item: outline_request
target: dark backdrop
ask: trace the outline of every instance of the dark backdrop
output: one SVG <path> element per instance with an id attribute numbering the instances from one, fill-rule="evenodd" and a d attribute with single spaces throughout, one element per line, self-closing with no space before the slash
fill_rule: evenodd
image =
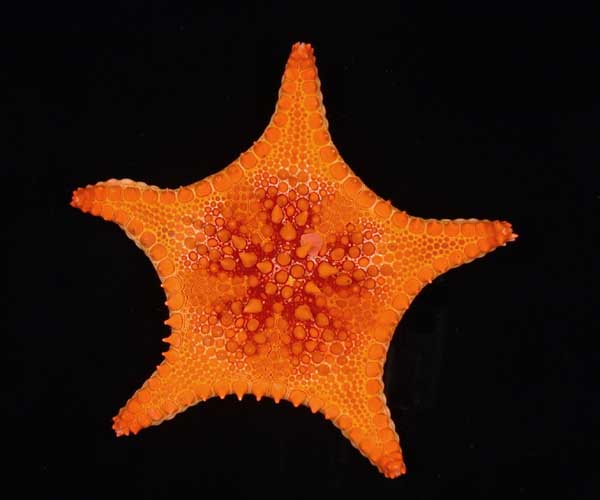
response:
<path id="1" fill-rule="evenodd" d="M 569 17 L 559 13 L 440 13 L 425 18 L 378 5 L 326 7 L 304 3 L 211 6 L 181 9 L 150 2 L 127 2 L 127 8 L 93 3 L 27 7 L 7 27 L 15 30 L 3 48 L 9 132 L 2 171 L 4 293 L 7 379 L 5 443 L 10 465 L 4 472 L 24 490 L 36 489 L 40 498 L 211 498 L 215 496 L 304 498 L 363 492 L 377 498 L 529 498 L 537 494 L 574 498 L 593 497 L 599 446 L 592 433 L 599 417 L 593 368 L 599 358 L 591 343 L 599 332 L 596 316 L 597 248 L 592 240 L 598 226 L 598 85 L 593 80 L 599 45 L 585 14 Z M 504 219 L 513 223 L 519 241 L 438 279 L 419 295 L 397 329 L 385 369 L 386 392 L 407 460 L 408 475 L 392 481 L 384 479 L 324 417 L 281 403 L 213 399 L 135 437 L 115 439 L 110 419 L 161 360 L 167 312 L 158 280 L 149 261 L 116 226 L 68 207 L 72 189 L 109 178 L 131 178 L 166 187 L 185 185 L 221 169 L 258 138 L 271 116 L 289 47 L 298 40 L 315 46 L 331 133 L 344 158 L 372 189 L 409 213 L 423 217 Z"/>

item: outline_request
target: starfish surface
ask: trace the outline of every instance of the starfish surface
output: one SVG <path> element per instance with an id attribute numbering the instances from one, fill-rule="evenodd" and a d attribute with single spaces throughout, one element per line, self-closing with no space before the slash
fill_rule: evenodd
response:
<path id="1" fill-rule="evenodd" d="M 314 412 L 322 412 L 386 477 L 393 478 L 406 472 L 400 445 L 383 391 L 382 373 L 388 347 L 398 321 L 422 288 L 445 271 L 481 256 L 517 237 L 507 222 L 468 220 L 425 220 L 398 210 L 367 188 L 342 159 L 329 135 L 313 51 L 309 44 L 294 44 L 284 73 L 275 112 L 267 128 L 252 147 L 220 172 L 180 189 L 164 189 L 129 180 L 111 180 L 75 190 L 71 205 L 119 224 L 152 261 L 166 293 L 171 333 L 166 341 L 170 346 L 162 363 L 115 417 L 113 428 L 121 436 L 161 422 L 208 398 L 235 393 L 240 400 L 246 393 L 307 406 Z"/>

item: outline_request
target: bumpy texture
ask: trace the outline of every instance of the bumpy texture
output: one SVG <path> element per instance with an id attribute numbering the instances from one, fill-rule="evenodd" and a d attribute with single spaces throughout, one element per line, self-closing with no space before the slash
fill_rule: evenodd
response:
<path id="1" fill-rule="evenodd" d="M 113 420 L 117 435 L 128 434 L 169 419 L 190 406 L 215 396 L 251 394 L 309 406 L 313 412 L 322 412 L 386 477 L 394 478 L 406 472 L 399 441 L 384 395 L 382 377 L 387 350 L 396 325 L 417 293 L 441 273 L 474 259 L 515 238 L 509 223 L 471 220 L 424 220 L 397 210 L 366 187 L 341 158 L 329 135 L 312 48 L 307 44 L 294 44 L 284 74 L 275 113 L 261 138 L 226 169 L 191 185 L 171 191 L 128 180 L 111 180 L 75 190 L 71 205 L 119 224 L 153 262 L 168 298 L 170 334 L 165 359 Z"/>

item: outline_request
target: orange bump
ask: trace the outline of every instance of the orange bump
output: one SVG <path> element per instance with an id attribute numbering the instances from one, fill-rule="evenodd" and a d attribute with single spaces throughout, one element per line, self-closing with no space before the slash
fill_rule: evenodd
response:
<path id="1" fill-rule="evenodd" d="M 239 250 L 243 250 L 246 246 L 246 240 L 243 238 L 237 235 L 232 235 L 232 242 L 235 248 Z"/>
<path id="2" fill-rule="evenodd" d="M 147 411 L 149 417 L 155 422 L 161 421 L 164 417 L 164 415 L 160 408 L 149 408 Z"/>
<path id="3" fill-rule="evenodd" d="M 176 329 L 181 329 L 183 326 L 183 315 L 178 313 L 171 315 L 165 322 L 166 325 L 171 326 L 171 328 Z"/>
<path id="4" fill-rule="evenodd" d="M 416 218 L 411 218 L 409 222 L 408 228 L 411 233 L 416 234 L 420 234 L 424 232 L 425 226 L 425 225 L 422 219 Z"/>
<path id="5" fill-rule="evenodd" d="M 284 96 L 281 96 L 278 102 L 278 107 L 283 110 L 289 110 L 292 106 L 293 102 L 291 98 L 286 95 L 282 95 Z"/>
<path id="6" fill-rule="evenodd" d="M 116 185 L 112 185 L 107 187 L 108 193 L 107 192 L 109 201 L 114 201 L 116 202 L 121 201 L 122 190 L 120 186 Z"/>
<path id="7" fill-rule="evenodd" d="M 485 253 L 491 250 L 492 246 L 488 240 L 487 238 L 481 238 L 477 241 L 477 245 L 481 252 Z"/>
<path id="8" fill-rule="evenodd" d="M 461 231 L 463 235 L 467 237 L 471 237 L 476 235 L 476 227 L 475 223 L 466 221 L 461 223 Z"/>
<path id="9" fill-rule="evenodd" d="M 271 149 L 271 145 L 265 142 L 261 141 L 258 141 L 254 146 L 254 152 L 258 158 L 262 158 L 266 156 L 270 151 Z"/>
<path id="10" fill-rule="evenodd" d="M 318 89 L 317 85 L 315 81 L 305 81 L 302 86 L 303 91 L 308 94 L 314 94 L 316 93 Z"/>
<path id="11" fill-rule="evenodd" d="M 317 412 L 323 408 L 324 402 L 321 398 L 314 396 L 309 399 L 308 404 L 309 407 L 312 413 L 316 413 Z"/>
<path id="12" fill-rule="evenodd" d="M 239 255 L 241 261 L 243 266 L 247 268 L 249 268 L 255 265 L 257 261 L 257 255 L 253 252 L 240 252 Z"/>
<path id="13" fill-rule="evenodd" d="M 290 393 L 289 398 L 288 398 L 293 405 L 295 407 L 297 407 L 301 404 L 306 400 L 306 393 L 300 390 L 292 390 Z"/>
<path id="14" fill-rule="evenodd" d="M 339 408 L 335 405 L 331 404 L 332 405 L 327 405 L 324 409 L 324 414 L 326 419 L 332 420 L 336 418 L 339 414 L 340 412 Z"/>
<path id="15" fill-rule="evenodd" d="M 255 298 L 251 298 L 246 305 L 243 310 L 244 313 L 258 313 L 262 311 L 263 309 L 263 305 L 261 301 L 259 299 Z"/>
<path id="16" fill-rule="evenodd" d="M 273 144 L 277 143 L 280 139 L 281 137 L 281 133 L 280 129 L 271 126 L 267 128 L 265 133 L 265 137 L 269 142 Z"/>
<path id="17" fill-rule="evenodd" d="M 148 188 L 143 191 L 142 198 L 142 200 L 147 203 L 151 203 L 152 204 L 157 202 L 158 200 L 158 194 L 155 190 L 151 188 Z"/>
<path id="18" fill-rule="evenodd" d="M 308 321 L 314 318 L 311 311 L 308 305 L 303 304 L 297 307 L 296 307 L 294 312 L 295 318 L 301 321 Z"/>
<path id="19" fill-rule="evenodd" d="M 291 81 L 295 81 L 299 78 L 300 74 L 298 70 L 293 68 L 289 68 L 285 70 L 284 75 L 287 80 Z"/>
<path id="20" fill-rule="evenodd" d="M 279 232 L 280 236 L 286 241 L 291 241 L 295 239 L 297 235 L 296 229 L 294 227 L 291 223 L 287 222 L 281 228 Z"/>
<path id="21" fill-rule="evenodd" d="M 375 441 L 371 438 L 366 437 L 359 444 L 360 449 L 365 455 L 370 456 L 373 451 L 375 450 L 376 446 L 376 445 Z"/>
<path id="22" fill-rule="evenodd" d="M 273 399 L 274 399 L 276 403 L 279 403 L 281 399 L 285 396 L 287 389 L 287 388 L 284 384 L 276 382 L 273 382 L 271 389 L 271 395 Z"/>
<path id="23" fill-rule="evenodd" d="M 168 278 L 163 281 L 162 285 L 161 285 L 168 294 L 173 293 L 181 289 L 182 288 L 180 280 L 177 277 L 173 276 Z M 166 253 L 166 248 L 165 251 Z"/>
<path id="24" fill-rule="evenodd" d="M 256 167 L 258 160 L 256 156 L 251 152 L 246 152 L 241 155 L 240 160 L 241 163 L 244 168 L 249 169 Z"/>
<path id="25" fill-rule="evenodd" d="M 332 146 L 325 146 L 320 149 L 320 157 L 323 161 L 327 163 L 331 163 L 332 162 L 338 158 L 338 154 L 336 149 Z"/>
<path id="26" fill-rule="evenodd" d="M 304 267 L 298 264 L 293 264 L 290 270 L 290 274 L 296 279 L 299 279 L 303 277 L 305 272 L 305 271 Z"/>
<path id="27" fill-rule="evenodd" d="M 388 201 L 380 201 L 378 202 L 377 202 L 374 208 L 374 212 L 380 217 L 386 219 L 391 215 L 392 211 L 392 207 L 390 202 Z"/>
<path id="28" fill-rule="evenodd" d="M 259 380 L 252 383 L 252 387 L 251 389 L 252 393 L 256 396 L 257 401 L 260 401 L 262 398 L 267 392 L 269 388 L 269 383 L 263 380 Z"/>
<path id="29" fill-rule="evenodd" d="M 391 441 L 395 441 L 396 439 L 396 435 L 394 431 L 390 428 L 385 428 L 380 431 L 379 434 L 381 441 L 386 442 Z"/>
<path id="30" fill-rule="evenodd" d="M 191 189 L 182 187 L 177 191 L 177 195 L 178 201 L 182 203 L 186 203 L 192 201 L 194 198 L 194 193 Z"/>
<path id="31" fill-rule="evenodd" d="M 172 333 L 172 334 L 162 340 L 166 343 L 176 347 L 180 347 L 181 345 L 182 339 L 181 335 L 180 335 L 176 333 Z M 167 320 L 163 323 L 167 325 L 169 325 L 168 320 Z"/>
<path id="32" fill-rule="evenodd" d="M 319 108 L 320 104 L 320 102 L 319 98 L 315 95 L 309 95 L 305 97 L 304 102 L 305 109 L 309 111 L 315 111 Z"/>
<path id="33" fill-rule="evenodd" d="M 341 286 L 348 286 L 353 283 L 352 282 L 352 278 L 348 275 L 344 273 L 337 276 L 335 281 L 336 285 Z"/>
<path id="34" fill-rule="evenodd" d="M 172 310 L 178 310 L 182 308 L 184 304 L 185 300 L 184 295 L 181 293 L 177 293 L 173 295 L 166 301 L 166 305 Z"/>
<path id="35" fill-rule="evenodd" d="M 175 192 L 174 192 L 170 190 L 163 190 L 159 192 L 159 201 L 164 204 L 172 204 L 176 202 L 177 200 Z"/>
<path id="36" fill-rule="evenodd" d="M 387 309 L 382 312 L 379 316 L 379 322 L 380 322 L 385 325 L 390 325 L 395 326 L 396 324 L 399 320 L 399 318 L 396 312 L 389 309 Z"/>
<path id="37" fill-rule="evenodd" d="M 301 325 L 296 325 L 298 326 L 294 327 L 293 334 L 296 339 L 301 340 L 305 338 L 306 336 L 306 329 Z"/>
<path id="38" fill-rule="evenodd" d="M 390 328 L 386 326 L 380 325 L 376 325 L 372 327 L 372 334 L 375 339 L 381 342 L 386 342 L 390 339 L 391 333 Z"/>
<path id="39" fill-rule="evenodd" d="M 321 289 L 311 280 L 306 283 L 304 290 L 307 293 L 313 295 L 318 295 L 322 293 Z"/>
<path id="40" fill-rule="evenodd" d="M 405 281 L 403 285 L 403 289 L 410 295 L 416 295 L 419 291 L 421 288 L 421 284 L 417 279 L 413 278 L 410 278 Z"/>
<path id="41" fill-rule="evenodd" d="M 439 273 L 441 273 L 447 270 L 449 266 L 448 259 L 444 256 L 434 259 L 433 263 L 433 268 Z"/>
<path id="42" fill-rule="evenodd" d="M 277 203 L 273 208 L 271 214 L 271 221 L 276 224 L 278 224 L 282 222 L 284 216 L 283 211 L 280 206 Z"/>
<path id="43" fill-rule="evenodd" d="M 196 399 L 196 398 L 195 394 L 191 391 L 189 390 L 185 390 L 179 394 L 177 398 L 180 403 L 184 406 L 189 406 L 193 404 Z"/>
<path id="44" fill-rule="evenodd" d="M 246 381 L 239 380 L 232 382 L 232 388 L 238 399 L 240 401 L 242 400 L 243 396 L 247 391 L 248 389 L 248 385 Z"/>
<path id="45" fill-rule="evenodd" d="M 406 212 L 400 211 L 396 211 L 392 217 L 392 223 L 397 227 L 401 229 L 405 228 L 408 221 L 408 216 Z"/>
<path id="46" fill-rule="evenodd" d="M 282 127 L 286 124 L 288 120 L 288 115 L 284 112 L 279 112 L 279 111 L 275 113 L 273 117 L 273 121 L 277 126 Z"/>
<path id="47" fill-rule="evenodd" d="M 231 179 L 232 183 L 235 183 L 239 181 L 243 176 L 243 171 L 241 167 L 240 167 L 238 163 L 232 163 L 226 168 L 225 172 L 229 177 Z"/>
<path id="48" fill-rule="evenodd" d="M 319 265 L 317 269 L 317 272 L 320 278 L 327 278 L 334 275 L 338 273 L 338 269 L 330 264 L 324 261 L 319 264 Z"/>
<path id="49" fill-rule="evenodd" d="M 214 384 L 214 392 L 222 399 L 224 399 L 229 392 L 229 384 L 225 381 L 219 381 Z"/>
<path id="50" fill-rule="evenodd" d="M 329 324 L 329 318 L 322 312 L 318 312 L 315 317 L 315 322 L 318 326 L 323 328 L 328 326 Z"/>
<path id="51" fill-rule="evenodd" d="M 376 377 L 382 374 L 382 370 L 380 364 L 376 362 L 371 361 L 366 364 L 365 372 L 368 377 Z"/>
<path id="52" fill-rule="evenodd" d="M 377 394 L 381 392 L 383 388 L 383 387 L 382 383 L 378 380 L 376 379 L 372 379 L 367 382 L 366 386 L 366 390 L 368 394 Z"/>
<path id="53" fill-rule="evenodd" d="M 118 209 L 115 214 L 115 221 L 119 224 L 123 226 L 126 224 L 129 219 L 129 215 L 124 210 L 120 209 Z"/>
<path id="54" fill-rule="evenodd" d="M 104 205 L 101 209 L 101 215 L 103 219 L 109 221 L 113 220 L 114 214 L 114 210 L 112 206 L 108 205 Z"/>
<path id="55" fill-rule="evenodd" d="M 363 186 L 362 182 L 357 177 L 353 176 L 344 181 L 342 186 L 346 194 L 354 199 L 358 193 Z"/>
<path id="56" fill-rule="evenodd" d="M 212 187 L 208 181 L 204 180 L 197 183 L 194 187 L 194 188 L 196 195 L 200 197 L 204 197 L 208 195 L 212 192 Z"/>
<path id="57" fill-rule="evenodd" d="M 314 130 L 315 129 L 320 128 L 323 124 L 323 120 L 320 114 L 321 113 L 316 112 L 309 115 L 308 122 L 309 127 Z"/>
<path id="58" fill-rule="evenodd" d="M 156 261 L 159 260 L 163 259 L 167 254 L 167 250 L 165 246 L 159 243 L 155 244 L 150 250 L 150 255 L 151 259 Z"/>
<path id="59" fill-rule="evenodd" d="M 372 412 L 377 412 L 381 410 L 383 406 L 383 403 L 380 397 L 376 396 L 374 396 L 368 400 L 367 405 L 368 409 Z"/>
<path id="60" fill-rule="evenodd" d="M 487 222 L 479 221 L 475 224 L 476 226 L 476 234 L 481 237 L 485 236 L 491 234 L 493 234 L 493 229 L 490 228 L 490 224 Z M 488 234 L 488 228 L 490 229 L 490 233 Z"/>
<path id="61" fill-rule="evenodd" d="M 168 400 L 164 402 L 162 406 L 165 411 L 168 415 L 174 414 L 177 410 L 177 406 L 170 400 Z"/>
<path id="62" fill-rule="evenodd" d="M 345 163 L 341 162 L 334 162 L 330 167 L 330 172 L 332 176 L 335 180 L 341 180 L 345 178 L 348 174 L 349 169 Z"/>
<path id="63" fill-rule="evenodd" d="M 426 226 L 427 234 L 428 234 L 432 236 L 436 236 L 440 235 L 443 231 L 443 227 L 441 223 L 435 220 L 431 220 L 427 222 L 427 228 Z"/>
<path id="64" fill-rule="evenodd" d="M 409 300 L 407 295 L 403 293 L 400 293 L 394 297 L 392 301 L 392 306 L 398 310 L 403 311 L 407 309 L 409 305 Z"/>
<path id="65" fill-rule="evenodd" d="M 301 71 L 301 78 L 306 81 L 314 80 L 316 76 L 316 71 L 313 67 Z M 311 82 L 309 83 L 313 83 L 315 82 Z"/>
<path id="66" fill-rule="evenodd" d="M 459 224 L 453 221 L 447 221 L 444 226 L 444 233 L 448 236 L 456 236 L 459 234 L 460 228 Z"/>
<path id="67" fill-rule="evenodd" d="M 426 284 L 431 283 L 434 277 L 434 271 L 432 267 L 428 266 L 424 266 L 419 269 L 417 273 L 417 277 L 420 279 L 423 284 Z"/>
<path id="68" fill-rule="evenodd" d="M 232 271 L 236 268 L 236 263 L 234 259 L 230 258 L 225 258 L 220 260 L 220 263 L 223 269 L 227 271 Z"/>
<path id="69" fill-rule="evenodd" d="M 452 266 L 456 266 L 464 262 L 464 254 L 461 252 L 457 250 L 450 253 L 449 258 L 448 256 L 449 261 Z"/>
<path id="70" fill-rule="evenodd" d="M 329 136 L 328 132 L 324 129 L 320 129 L 315 131 L 312 136 L 313 138 L 313 142 L 318 146 L 322 146 L 328 143 L 330 139 Z"/>
<path id="71" fill-rule="evenodd" d="M 302 259 L 307 257 L 308 254 L 312 247 L 313 246 L 309 244 L 305 244 L 298 247 L 297 247 L 295 252 L 297 257 Z"/>
<path id="72" fill-rule="evenodd" d="M 373 418 L 373 422 L 374 422 L 376 427 L 382 429 L 380 428 L 384 428 L 388 427 L 389 417 L 383 413 L 377 413 Z"/>
<path id="73" fill-rule="evenodd" d="M 344 248 L 340 247 L 334 248 L 331 252 L 330 256 L 332 260 L 337 261 L 341 260 L 344 256 L 345 252 Z"/>
<path id="74" fill-rule="evenodd" d="M 157 267 L 157 270 L 160 276 L 166 276 L 172 274 L 175 270 L 175 266 L 172 260 L 166 258 L 159 262 L 159 263 Z"/>
<path id="75" fill-rule="evenodd" d="M 256 266 L 262 273 L 266 274 L 272 271 L 273 265 L 270 261 L 266 260 L 258 263 Z"/>
<path id="76" fill-rule="evenodd" d="M 143 230 L 143 225 L 140 220 L 135 219 L 131 221 L 130 222 L 128 226 L 127 229 L 133 236 L 136 236 L 140 234 Z"/>
<path id="77" fill-rule="evenodd" d="M 226 191 L 232 187 L 232 182 L 230 178 L 222 173 L 216 173 L 212 179 L 213 185 L 216 191 L 222 192 Z"/>
<path id="78" fill-rule="evenodd" d="M 139 200 L 141 195 L 140 190 L 136 187 L 126 187 L 123 194 L 123 197 L 125 201 L 132 202 Z"/>
<path id="79" fill-rule="evenodd" d="M 351 428 L 353 423 L 353 422 L 352 418 L 347 415 L 341 415 L 338 420 L 337 424 L 341 430 L 345 431 Z"/>
<path id="80" fill-rule="evenodd" d="M 372 206 L 375 202 L 377 197 L 370 189 L 366 189 L 361 191 L 360 191 L 357 197 L 357 204 L 363 208 L 368 208 Z"/>
<path id="81" fill-rule="evenodd" d="M 295 221 L 298 226 L 303 226 L 307 223 L 308 219 L 308 211 L 304 210 L 295 217 Z"/>
<path id="82" fill-rule="evenodd" d="M 380 344 L 374 344 L 369 348 L 368 353 L 368 358 L 372 360 L 380 360 L 384 358 L 385 356 L 385 348 Z"/>
<path id="83" fill-rule="evenodd" d="M 282 91 L 287 93 L 289 94 L 293 94 L 296 89 L 296 84 L 293 82 L 285 79 L 281 86 Z"/>
<path id="84" fill-rule="evenodd" d="M 209 384 L 205 383 L 199 383 L 194 387 L 194 391 L 197 396 L 200 400 L 204 400 L 208 399 L 213 392 Z"/>
<path id="85" fill-rule="evenodd" d="M 472 243 L 468 243 L 470 244 L 465 245 L 464 250 L 465 255 L 470 258 L 474 258 L 478 256 L 480 252 L 479 248 L 478 248 L 477 244 Z"/>

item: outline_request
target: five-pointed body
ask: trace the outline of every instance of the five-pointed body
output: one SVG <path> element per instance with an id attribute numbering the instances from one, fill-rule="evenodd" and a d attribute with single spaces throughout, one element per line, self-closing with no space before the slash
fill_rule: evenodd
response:
<path id="1" fill-rule="evenodd" d="M 470 261 L 515 238 L 508 223 L 470 220 L 424 220 L 397 210 L 366 187 L 341 158 L 329 136 L 312 47 L 301 43 L 294 45 L 286 67 L 275 112 L 264 134 L 250 149 L 222 171 L 196 183 L 172 191 L 128 180 L 111 180 L 76 190 L 71 205 L 119 224 L 152 261 L 166 291 L 171 335 L 165 340 L 171 345 L 162 363 L 113 420 L 118 436 L 160 423 L 202 400 L 234 393 L 241 399 L 247 393 L 309 406 L 313 412 L 321 411 L 387 477 L 394 478 L 406 472 L 398 439 L 383 392 L 382 372 L 388 346 L 399 319 L 422 287 L 447 270 Z"/>

